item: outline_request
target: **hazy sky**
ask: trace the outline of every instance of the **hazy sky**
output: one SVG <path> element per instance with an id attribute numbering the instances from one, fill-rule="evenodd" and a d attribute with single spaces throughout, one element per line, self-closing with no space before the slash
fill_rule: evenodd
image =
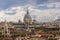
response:
<path id="1" fill-rule="evenodd" d="M 0 0 L 0 21 L 4 21 L 6 19 L 8 21 L 18 21 L 20 19 L 22 22 L 24 17 L 25 13 L 26 15 L 26 10 L 28 7 L 29 11 L 29 12 L 33 19 L 35 15 L 37 21 L 43 22 L 48 21 L 53 21 L 60 18 L 60 0 Z"/>

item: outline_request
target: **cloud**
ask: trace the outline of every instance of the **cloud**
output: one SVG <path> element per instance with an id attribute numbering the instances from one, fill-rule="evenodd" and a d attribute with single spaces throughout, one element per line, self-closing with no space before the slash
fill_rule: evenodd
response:
<path id="1" fill-rule="evenodd" d="M 22 22 L 24 15 L 22 15 L 26 13 L 25 12 L 22 7 L 18 7 L 20 6 L 16 7 L 12 7 L 8 9 L 0 11 L 1 17 L 0 15 L 2 21 L 3 19 L 3 22 L 6 18 L 7 21 L 18 21 L 20 19 Z M 16 14 L 13 14 L 14 13 L 16 12 Z M 12 14 L 11 16 L 10 13 L 12 13 Z M 6 14 L 7 12 L 8 14 Z"/>
<path id="2" fill-rule="evenodd" d="M 13 6 L 13 7 L 18 6 L 22 6 L 30 4 L 31 5 L 35 5 L 37 0 L 0 0 L 0 10 L 5 9 L 6 9 Z"/>
<path id="3" fill-rule="evenodd" d="M 38 9 L 34 9 L 33 6 L 31 6 L 27 9 L 29 9 L 29 12 L 33 19 L 35 15 L 36 16 L 36 20 L 40 22 L 41 22 L 54 21 L 56 18 L 60 16 L 60 9 L 48 9 L 42 10 Z M 5 10 L 1 10 L 0 13 L 1 14 L 0 17 L 1 20 L 0 21 L 4 21 L 6 19 L 8 21 L 15 21 L 15 22 L 19 20 L 19 18 L 22 22 L 24 17 L 24 16 L 26 13 L 26 8 L 25 8 L 21 6 L 17 6 L 15 7 L 11 7 Z M 11 16 L 10 14 L 11 12 Z M 7 14 L 6 15 L 6 13 L 7 13 Z M 14 13 L 16 14 L 13 14 Z"/>
<path id="4" fill-rule="evenodd" d="M 21 5 L 19 6 L 26 5 L 28 4 L 28 0 L 0 0 L 0 11 L 2 9 L 6 9 L 13 6 L 18 6 Z"/>
<path id="5" fill-rule="evenodd" d="M 41 5 L 41 4 L 46 6 L 51 7 L 54 5 L 55 7 L 58 7 L 59 3 L 60 5 L 60 0 L 0 0 L 0 10 L 5 9 L 6 9 L 13 6 L 14 7 L 19 6 L 32 5 L 34 6 Z M 56 3 L 58 5 L 55 5 Z M 59 7 L 60 7 L 60 6 L 59 5 Z M 54 3 L 55 3 L 55 4 L 54 4 Z"/>
<path id="6" fill-rule="evenodd" d="M 60 0 L 48 0 L 48 2 L 60 2 Z"/>
<path id="7" fill-rule="evenodd" d="M 60 2 L 55 2 L 51 3 L 47 3 L 38 5 L 33 8 L 40 9 L 44 9 L 42 10 L 49 9 L 60 9 Z"/>
<path id="8" fill-rule="evenodd" d="M 52 21 L 56 20 L 56 17 L 60 16 L 60 9 L 49 9 L 43 10 L 35 9 L 31 9 L 31 14 L 32 16 L 36 16 L 36 20 L 40 22 L 43 22 Z"/>
<path id="9" fill-rule="evenodd" d="M 44 5 L 50 8 L 60 8 L 60 2 L 56 2 L 54 3 L 50 3 Z"/>
<path id="10" fill-rule="evenodd" d="M 1 20 L 0 21 L 4 21 L 6 19 L 8 21 L 16 21 L 20 19 L 22 22 L 24 17 L 24 16 L 26 13 L 26 9 L 29 8 L 30 15 L 31 15 L 33 19 L 35 15 L 36 16 L 36 20 L 39 21 L 43 21 L 41 22 L 46 21 L 52 21 L 59 17 L 60 15 L 60 0 L 0 0 L 0 18 Z M 42 11 L 42 9 L 43 9 L 43 10 Z"/>

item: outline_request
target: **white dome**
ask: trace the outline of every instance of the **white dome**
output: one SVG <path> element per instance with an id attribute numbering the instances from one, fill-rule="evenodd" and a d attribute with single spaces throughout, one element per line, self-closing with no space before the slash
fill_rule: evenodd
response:
<path id="1" fill-rule="evenodd" d="M 32 23 L 32 19 L 30 15 L 29 14 L 28 10 L 27 9 L 27 13 L 24 17 L 24 23 L 32 24 L 30 23 Z"/>

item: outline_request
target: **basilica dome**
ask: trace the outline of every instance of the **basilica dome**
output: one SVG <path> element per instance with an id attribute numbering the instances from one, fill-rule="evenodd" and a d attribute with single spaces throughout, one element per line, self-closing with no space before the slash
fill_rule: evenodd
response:
<path id="1" fill-rule="evenodd" d="M 24 23 L 27 24 L 31 24 L 32 23 L 32 19 L 30 15 L 29 16 L 29 11 L 27 9 L 27 12 L 24 17 Z"/>

